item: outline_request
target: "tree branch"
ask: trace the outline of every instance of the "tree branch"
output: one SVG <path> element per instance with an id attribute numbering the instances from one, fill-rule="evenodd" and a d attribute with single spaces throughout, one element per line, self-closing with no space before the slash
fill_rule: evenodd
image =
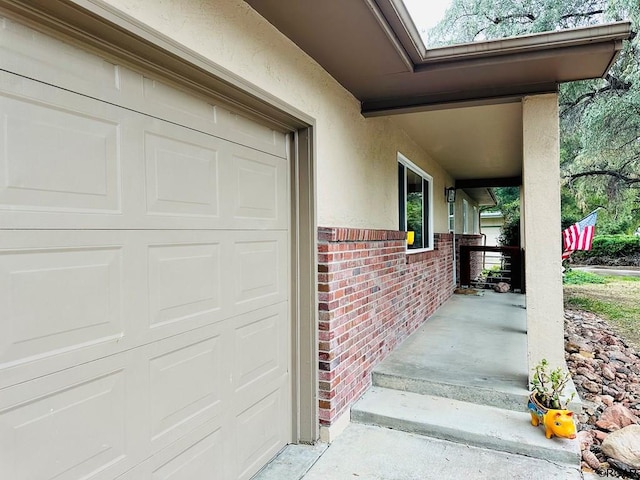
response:
<path id="1" fill-rule="evenodd" d="M 614 90 L 618 90 L 627 91 L 632 88 L 632 83 L 622 80 L 617 77 L 613 76 L 611 73 L 607 73 L 604 78 Z"/>
<path id="2" fill-rule="evenodd" d="M 577 12 L 566 14 L 560 17 L 561 20 L 565 20 L 571 18 L 581 18 L 588 17 L 600 14 L 602 14 L 606 11 L 602 10 L 592 10 L 594 11 L 584 12 Z"/>
<path id="3" fill-rule="evenodd" d="M 518 14 L 514 14 L 502 16 L 490 17 L 485 14 L 485 18 L 493 23 L 493 24 L 498 25 L 508 20 L 521 19 L 525 19 L 533 23 L 537 18 L 534 14 L 530 13 L 522 13 Z M 582 18 L 589 17 L 605 13 L 603 9 L 584 12 L 576 12 L 565 14 L 560 17 L 561 20 L 567 20 L 573 18 Z"/>
<path id="4" fill-rule="evenodd" d="M 633 177 L 623 174 L 618 171 L 614 170 L 592 170 L 563 176 L 572 182 L 577 179 L 588 176 L 608 176 L 613 177 L 618 179 L 627 185 L 640 184 L 640 177 Z"/>
<path id="5" fill-rule="evenodd" d="M 490 17 L 486 14 L 485 16 L 489 21 L 496 25 L 498 25 L 508 20 L 519 19 L 526 19 L 532 22 L 536 20 L 536 18 L 533 14 L 529 13 L 524 13 L 522 14 L 515 14 L 498 17 Z"/>
<path id="6" fill-rule="evenodd" d="M 632 88 L 632 84 L 630 82 L 626 82 L 608 73 L 607 73 L 604 78 L 609 84 L 596 90 L 582 94 L 570 102 L 562 102 L 560 106 L 565 107 L 561 112 L 561 116 L 567 111 L 581 103 L 583 101 L 589 99 L 589 100 L 602 93 L 609 91 L 628 91 Z"/>

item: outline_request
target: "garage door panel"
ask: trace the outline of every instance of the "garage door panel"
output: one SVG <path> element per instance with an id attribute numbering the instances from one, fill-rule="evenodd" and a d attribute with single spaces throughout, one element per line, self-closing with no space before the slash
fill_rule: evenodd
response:
<path id="1" fill-rule="evenodd" d="M 137 110 L 158 118 L 170 119 L 174 122 L 202 132 L 240 144 L 250 144 L 253 148 L 272 155 L 286 158 L 286 135 L 280 131 L 258 122 L 248 117 L 229 110 L 208 99 L 180 90 L 159 80 L 141 76 L 141 81 L 143 94 L 137 98 L 131 98 L 128 104 L 133 105 Z M 129 75 L 133 79 L 123 84 L 123 89 L 135 91 L 139 83 L 137 79 L 133 80 L 137 74 Z"/>
<path id="2" fill-rule="evenodd" d="M 288 186 L 288 166 L 286 161 L 278 157 L 269 156 L 238 145 L 230 145 L 230 150 L 228 160 L 224 165 L 226 175 L 231 181 L 224 185 L 222 198 L 224 210 L 230 213 L 233 228 L 251 228 L 286 229 L 289 221 L 288 214 L 289 203 Z"/>
<path id="3" fill-rule="evenodd" d="M 105 475 L 113 476 L 125 470 L 130 464 L 128 448 L 132 445 L 127 442 L 129 425 L 135 425 L 128 417 L 127 393 L 133 385 L 127 368 L 121 357 L 76 368 L 14 387 L 3 391 L 0 403 L 0 477 L 21 480 L 99 478 Z"/>
<path id="4" fill-rule="evenodd" d="M 0 17 L 3 21 L 0 25 L 0 52 L 3 68 L 43 82 L 52 84 L 141 112 L 154 117 L 169 119 L 179 124 L 239 143 L 251 144 L 256 148 L 272 155 L 286 156 L 285 136 L 282 132 L 259 123 L 249 117 L 230 111 L 206 98 L 177 88 L 157 79 L 150 78 L 61 41 L 4 18 Z"/>
<path id="5" fill-rule="evenodd" d="M 149 265 L 148 269 L 150 322 L 152 328 L 200 316 L 210 317 L 221 310 L 221 258 L 222 250 L 219 243 L 196 243 L 187 244 L 151 245 L 148 249 Z"/>
<path id="6" fill-rule="evenodd" d="M 90 230 L 32 231 L 3 231 L 0 247 L 0 308 L 6 315 L 0 316 L 0 328 L 7 334 L 0 336 L 0 388 L 37 376 L 48 374 L 80 362 L 86 362 L 128 349 L 134 348 L 212 324 L 234 315 L 229 293 L 222 291 L 221 257 L 230 257 L 233 234 L 229 232 L 163 230 L 110 231 Z"/>
<path id="7" fill-rule="evenodd" d="M 187 231 L 166 230 L 162 231 L 139 231 L 141 247 L 145 250 L 144 280 L 146 300 L 143 304 L 145 309 L 140 342 L 145 343 L 156 341 L 196 329 L 221 322 L 234 315 L 229 290 L 228 269 L 231 265 L 230 254 L 234 232 L 223 231 Z"/>
<path id="8" fill-rule="evenodd" d="M 286 158 L 286 135 L 280 131 L 258 122 L 248 117 L 229 110 L 211 101 L 168 85 L 159 80 L 141 76 L 143 94 L 137 98 L 130 98 L 128 105 L 133 105 L 137 110 L 158 118 L 170 119 L 174 122 L 202 132 L 240 144 L 250 144 L 253 148 L 272 155 Z M 127 72 L 127 78 L 132 78 L 123 84 L 123 90 L 129 90 L 136 91 L 139 81 L 135 73 Z"/>
<path id="9" fill-rule="evenodd" d="M 287 303 L 283 303 L 244 315 L 233 320 L 233 352 L 232 362 L 234 374 L 234 404 L 238 405 L 254 403 L 255 399 L 264 396 L 265 391 L 270 389 L 288 375 L 288 359 L 286 353 L 286 345 L 289 331 L 287 319 Z"/>
<path id="10" fill-rule="evenodd" d="M 147 215 L 199 216 L 210 217 L 218 224 L 220 215 L 218 198 L 220 193 L 217 140 L 213 138 L 167 125 L 158 125 L 157 131 L 162 131 L 162 134 L 146 131 L 144 135 L 145 167 L 147 198 Z"/>
<path id="11" fill-rule="evenodd" d="M 0 304 L 4 313 L 1 358 L 3 362 L 27 358 L 63 348 L 120 334 L 123 326 L 122 307 L 122 252 L 120 247 L 102 248 L 21 249 L 0 251 Z"/>
<path id="12" fill-rule="evenodd" d="M 287 160 L 165 122 L 149 119 L 144 126 L 143 138 L 145 161 L 146 208 L 138 222 L 146 228 L 287 230 L 289 222 L 288 164 Z"/>
<path id="13" fill-rule="evenodd" d="M 0 98 L 3 148 L 0 152 L 0 207 L 7 209 L 27 209 L 44 211 L 109 212 L 119 212 L 121 207 L 120 180 L 119 124 L 117 112 L 109 108 L 104 109 L 101 115 L 89 115 L 89 102 L 81 97 L 68 95 L 67 100 L 76 99 L 79 109 L 62 108 L 53 104 L 45 104 L 30 98 L 12 98 L 5 93 Z"/>
<path id="14" fill-rule="evenodd" d="M 149 359 L 149 374 L 150 392 L 149 396 L 150 426 L 152 449 L 156 451 L 176 440 L 198 425 L 221 414 L 224 402 L 228 402 L 230 396 L 226 394 L 228 379 L 222 377 L 220 366 L 224 364 L 224 350 L 221 335 L 219 334 L 185 345 L 175 346 L 171 349 Z"/>
<path id="15" fill-rule="evenodd" d="M 266 153 L 286 159 L 286 151 L 287 147 L 285 134 L 266 125 L 257 122 L 252 119 L 235 112 L 230 111 L 221 107 L 217 107 L 217 117 L 219 125 L 229 131 L 225 137 L 236 143 L 244 145 L 250 145 L 259 150 Z"/>
<path id="16" fill-rule="evenodd" d="M 119 66 L 120 84 L 122 91 L 122 98 L 126 100 L 127 107 L 159 119 L 169 119 L 174 123 L 238 144 L 249 145 L 253 148 L 267 154 L 283 158 L 287 158 L 287 147 L 286 134 L 280 130 L 272 128 L 249 117 L 232 111 L 206 98 L 184 91 L 157 79 L 149 78 Z"/>
<path id="17" fill-rule="evenodd" d="M 218 429 L 180 453 L 170 460 L 153 471 L 150 478 L 153 480 L 178 480 L 209 479 L 223 478 L 224 461 L 222 432 Z"/>
<path id="18" fill-rule="evenodd" d="M 150 457 L 136 467 L 117 477 L 117 480 L 169 480 L 216 479 L 231 478 L 230 459 L 229 453 L 233 450 L 228 448 L 229 443 L 232 438 L 222 430 L 222 425 L 216 420 L 207 422 L 196 428 Z"/>
<path id="19" fill-rule="evenodd" d="M 235 272 L 236 285 L 235 298 L 237 304 L 254 301 L 281 293 L 285 278 L 281 278 L 283 273 L 279 267 L 281 263 L 280 258 L 281 249 L 279 243 L 276 239 L 264 240 L 247 241 L 235 241 L 233 256 L 238 268 Z"/>
<path id="20" fill-rule="evenodd" d="M 6 147 L 0 155 L 0 224 L 10 228 L 58 228 L 239 229 L 288 229 L 288 165 L 285 159 L 268 154 L 167 122 L 147 117 L 8 73 L 0 73 L 3 137 Z"/>
<path id="21" fill-rule="evenodd" d="M 94 96 L 98 94 L 106 100 L 115 101 L 120 96 L 118 67 L 114 64 L 73 45 L 68 44 L 16 22 L 0 16 L 0 54 L 3 69 L 16 72 L 27 77 L 43 80 L 48 83 L 61 85 L 70 90 Z"/>
<path id="22" fill-rule="evenodd" d="M 175 123 L 192 127 L 197 130 L 213 133 L 217 131 L 217 108 L 214 104 L 195 95 L 182 91 L 159 80 L 150 78 L 131 72 L 130 77 L 136 80 L 136 83 L 141 82 L 142 92 L 142 98 L 140 98 L 140 111 L 148 111 L 158 118 L 171 118 Z M 130 86 L 125 84 L 125 89 L 136 90 L 138 86 L 132 82 Z"/>
<path id="23" fill-rule="evenodd" d="M 234 462 L 238 467 L 238 473 L 233 478 L 248 479 L 263 465 L 276 455 L 282 447 L 281 439 L 283 424 L 282 413 L 285 401 L 282 390 L 275 389 L 245 410 L 237 415 L 234 426 L 237 433 L 235 449 L 236 453 L 236 462 Z M 288 425 L 285 420 L 284 426 Z"/>
<path id="24" fill-rule="evenodd" d="M 289 295 L 288 286 L 289 277 L 287 255 L 288 232 L 237 232 L 234 236 L 230 258 L 232 268 L 224 271 L 232 272 L 233 282 L 229 282 L 225 287 L 234 289 L 230 292 L 230 298 L 233 302 L 232 308 L 234 313 L 242 313 L 279 302 L 287 299 Z"/>

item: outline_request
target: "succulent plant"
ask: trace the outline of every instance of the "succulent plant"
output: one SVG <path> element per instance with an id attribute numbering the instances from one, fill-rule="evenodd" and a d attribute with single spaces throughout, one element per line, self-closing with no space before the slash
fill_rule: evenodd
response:
<path id="1" fill-rule="evenodd" d="M 539 402 L 545 407 L 551 409 L 566 409 L 566 404 L 573 399 L 575 392 L 570 395 L 565 401 L 562 397 L 563 391 L 570 379 L 570 374 L 559 367 L 551 371 L 548 361 L 543 358 L 535 367 L 532 381 L 533 393 Z"/>

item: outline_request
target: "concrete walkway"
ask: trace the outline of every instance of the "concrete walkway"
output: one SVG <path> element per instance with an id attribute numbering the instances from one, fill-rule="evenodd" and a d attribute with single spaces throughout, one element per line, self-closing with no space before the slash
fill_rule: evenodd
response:
<path id="1" fill-rule="evenodd" d="M 526 354 L 526 314 L 523 295 L 484 291 L 481 296 L 455 295 L 397 349 L 375 368 L 372 377 L 373 385 L 351 409 L 351 425 L 330 445 L 289 446 L 254 480 L 397 479 L 582 479 L 579 467 L 580 452 L 577 441 L 556 438 L 546 439 L 542 428 L 532 427 L 526 408 L 528 368 Z"/>
<path id="2" fill-rule="evenodd" d="M 380 427 L 355 424 L 350 424 L 339 437 L 320 453 L 317 446 L 290 446 L 264 470 L 256 476 L 254 480 L 373 480 L 578 480 L 583 478 L 577 466 L 570 466 L 524 456 L 495 451 Z"/>

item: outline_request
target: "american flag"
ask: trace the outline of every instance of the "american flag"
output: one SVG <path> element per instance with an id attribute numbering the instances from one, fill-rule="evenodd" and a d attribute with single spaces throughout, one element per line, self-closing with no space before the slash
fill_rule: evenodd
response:
<path id="1" fill-rule="evenodd" d="M 567 259 L 575 250 L 590 250 L 592 245 L 597 217 L 597 210 L 588 215 L 580 221 L 572 225 L 563 231 L 564 250 L 562 256 L 562 260 Z"/>

